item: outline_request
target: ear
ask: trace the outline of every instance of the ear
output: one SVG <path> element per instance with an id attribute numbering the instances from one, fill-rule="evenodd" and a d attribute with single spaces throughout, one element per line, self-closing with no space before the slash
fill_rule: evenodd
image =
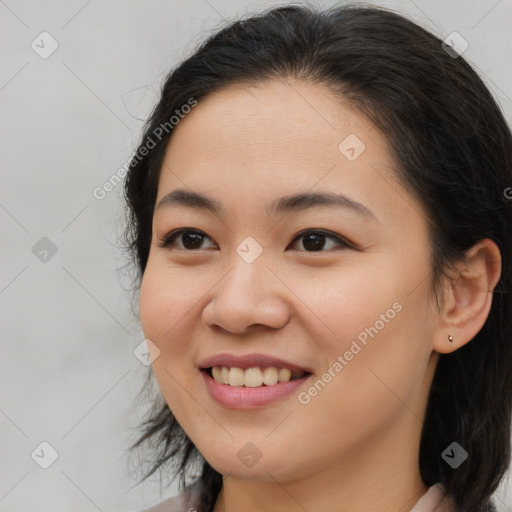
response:
<path id="1" fill-rule="evenodd" d="M 465 261 L 457 264 L 453 275 L 447 277 L 445 283 L 445 301 L 434 336 L 434 350 L 440 353 L 449 353 L 454 351 L 472 340 L 481 329 L 487 319 L 492 303 L 492 294 L 501 274 L 501 254 L 495 242 L 487 238 L 481 240 L 466 252 Z M 448 338 L 450 334 L 454 338 L 451 343 Z"/>

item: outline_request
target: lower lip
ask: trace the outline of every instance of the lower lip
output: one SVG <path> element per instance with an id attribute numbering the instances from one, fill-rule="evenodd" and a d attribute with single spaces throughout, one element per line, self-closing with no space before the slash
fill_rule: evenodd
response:
<path id="1" fill-rule="evenodd" d="M 201 374 L 205 382 L 208 391 L 214 400 L 224 407 L 235 409 L 251 409 L 260 408 L 284 398 L 288 396 L 298 389 L 313 374 L 308 374 L 301 378 L 284 383 L 279 383 L 274 385 L 257 387 L 232 386 L 220 383 L 214 380 L 206 371 L 202 370 Z"/>

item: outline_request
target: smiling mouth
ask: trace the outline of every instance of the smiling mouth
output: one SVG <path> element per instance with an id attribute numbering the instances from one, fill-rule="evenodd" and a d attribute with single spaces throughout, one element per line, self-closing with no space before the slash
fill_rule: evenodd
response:
<path id="1" fill-rule="evenodd" d="M 214 380 L 218 383 L 234 387 L 242 387 L 253 388 L 271 386 L 300 379 L 304 377 L 308 377 L 311 373 L 303 371 L 293 371 L 287 368 L 269 367 L 254 367 L 243 369 L 238 367 L 212 366 L 201 370 L 205 372 Z"/>

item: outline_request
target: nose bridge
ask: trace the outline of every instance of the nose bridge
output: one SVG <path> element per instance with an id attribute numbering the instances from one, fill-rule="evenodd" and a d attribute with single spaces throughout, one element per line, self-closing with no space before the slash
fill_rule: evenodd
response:
<path id="1" fill-rule="evenodd" d="M 250 291 L 252 297 L 257 298 L 258 295 L 263 295 L 268 286 L 265 286 L 272 275 L 267 267 L 268 259 L 263 254 L 263 252 L 255 257 L 255 249 L 245 242 L 238 246 L 236 253 L 231 260 L 233 267 L 233 278 L 234 284 L 238 283 L 238 286 L 246 293 Z"/>
<path id="2" fill-rule="evenodd" d="M 267 258 L 263 257 L 263 252 L 256 256 L 254 246 L 246 242 L 242 242 L 229 259 L 230 271 L 220 283 L 217 292 L 217 296 L 222 298 L 222 300 L 237 304 L 240 309 L 243 307 L 253 307 L 265 299 L 265 295 L 271 296 L 275 291 L 268 281 L 273 276 L 267 267 Z"/>
<path id="3" fill-rule="evenodd" d="M 272 274 L 267 267 L 269 260 L 270 248 L 263 248 L 263 242 L 258 242 L 253 236 L 247 236 L 235 246 L 227 258 L 227 263 L 231 269 L 223 280 L 225 285 L 223 288 L 229 288 L 229 296 L 236 297 L 239 293 L 248 300 L 256 300 L 262 297 L 265 289 L 269 289 L 265 285 L 272 276 Z"/>
<path id="4" fill-rule="evenodd" d="M 267 267 L 268 260 L 261 246 L 257 247 L 254 240 L 245 240 L 239 244 L 229 260 L 228 264 L 230 269 L 214 288 L 211 301 L 204 310 L 204 320 L 210 326 L 216 324 L 229 331 L 240 333 L 252 324 L 260 324 L 278 328 L 285 324 L 288 318 L 288 309 L 283 292 L 283 287 Z"/>

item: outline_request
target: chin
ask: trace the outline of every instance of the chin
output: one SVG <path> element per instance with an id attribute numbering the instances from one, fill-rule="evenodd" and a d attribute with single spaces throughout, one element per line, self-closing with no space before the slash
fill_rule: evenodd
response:
<path id="1" fill-rule="evenodd" d="M 264 446 L 260 449 L 254 444 L 249 441 L 236 441 L 230 438 L 228 446 L 218 444 L 215 448 L 211 446 L 204 450 L 200 450 L 204 458 L 216 471 L 224 476 L 243 479 L 263 481 L 272 481 L 276 480 L 283 481 L 289 480 L 299 477 L 297 470 L 299 467 L 296 460 L 292 460 L 284 451 Z M 234 445 L 242 447 L 234 450 Z M 301 465 L 305 464 L 302 459 Z"/>

